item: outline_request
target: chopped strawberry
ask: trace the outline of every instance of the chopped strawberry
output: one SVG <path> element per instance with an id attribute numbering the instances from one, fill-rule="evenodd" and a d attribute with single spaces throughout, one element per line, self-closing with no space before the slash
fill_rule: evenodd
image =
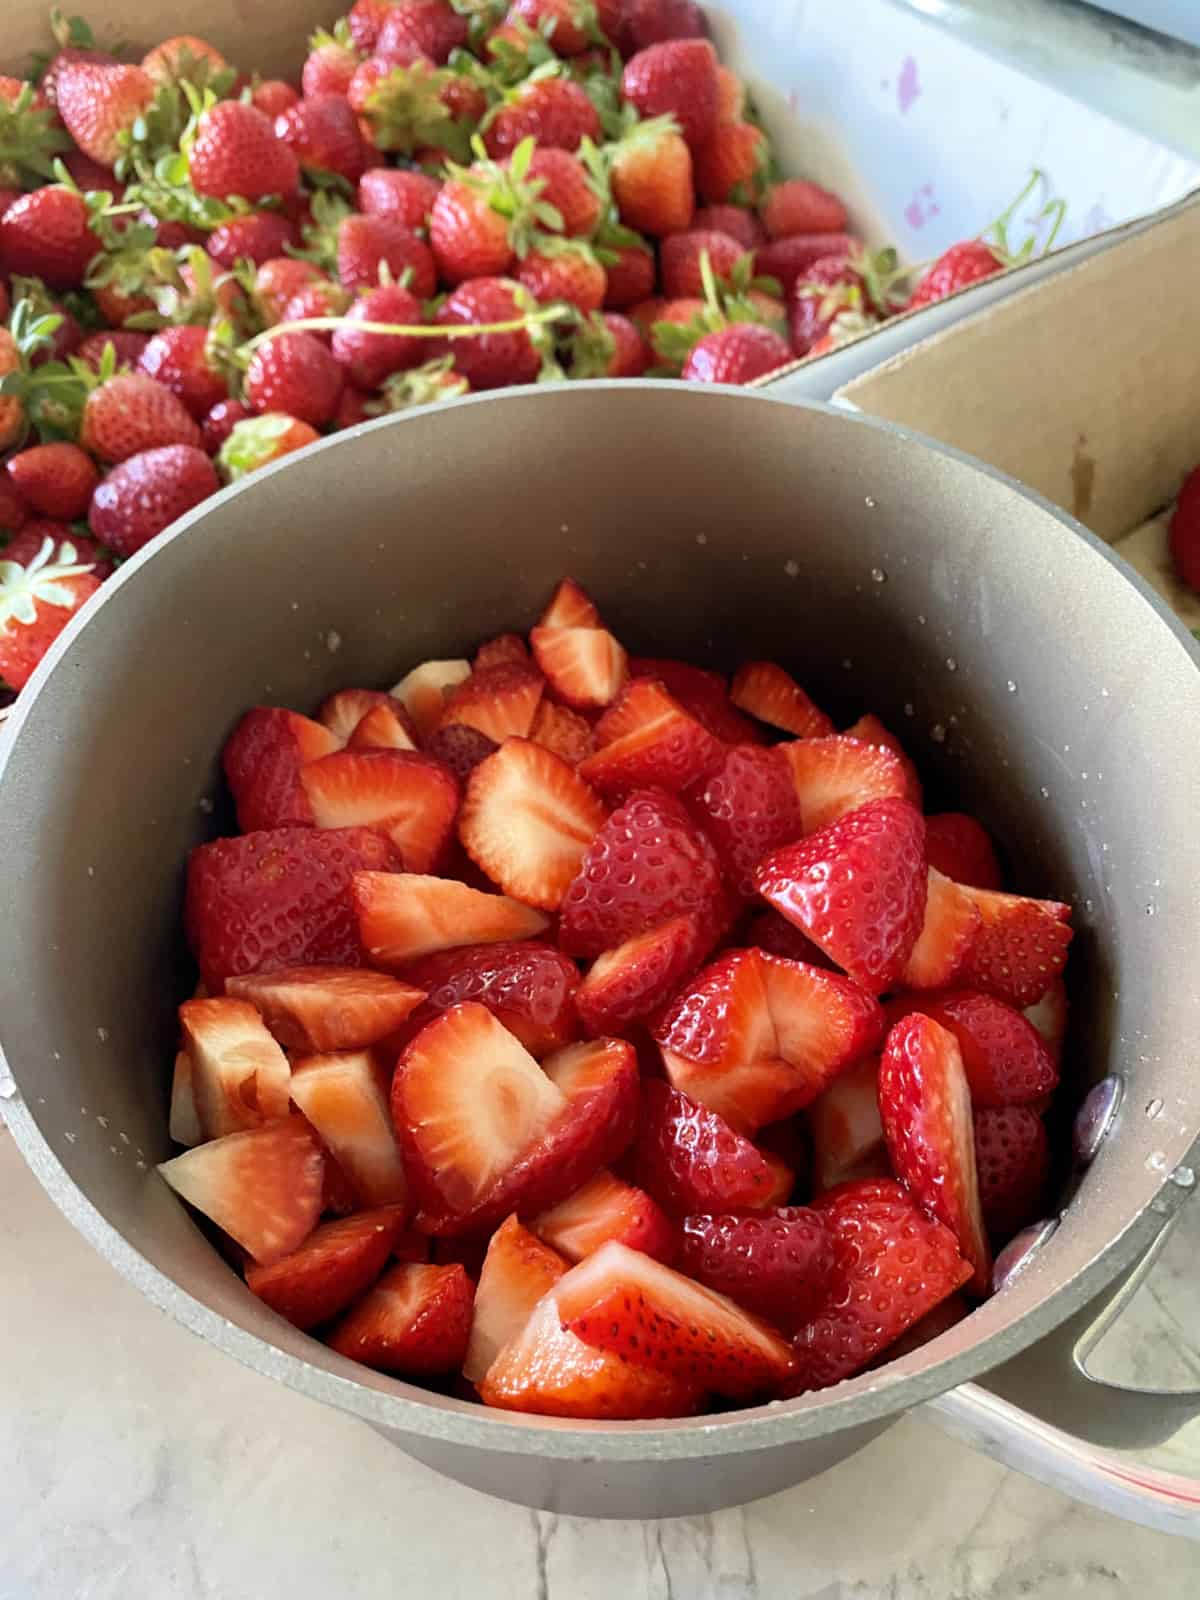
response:
<path id="1" fill-rule="evenodd" d="M 985 890 L 996 891 L 1003 889 L 1003 878 L 992 840 L 980 823 L 968 815 L 950 812 L 928 816 L 926 820 L 927 855 L 931 866 L 954 881 Z"/>
<path id="2" fill-rule="evenodd" d="M 415 747 L 410 730 L 410 724 L 403 707 L 398 701 L 392 705 L 382 704 L 376 705 L 364 715 L 350 736 L 348 747 L 352 750 L 373 750 L 414 751 Z M 426 754 L 434 759 L 440 759 L 436 750 L 427 748 Z"/>
<path id="3" fill-rule="evenodd" d="M 225 744 L 222 758 L 224 773 L 237 809 L 238 824 L 243 833 L 295 825 L 311 825 L 315 818 L 300 778 L 301 768 L 339 749 L 341 740 L 328 727 L 292 711 L 274 707 L 254 707 L 243 716 Z"/>
<path id="4" fill-rule="evenodd" d="M 426 753 L 443 763 L 454 775 L 463 786 L 478 765 L 497 749 L 496 742 L 477 729 L 465 723 L 453 722 L 436 728 L 425 741 Z"/>
<path id="5" fill-rule="evenodd" d="M 538 1236 L 571 1261 L 578 1261 L 611 1239 L 663 1261 L 673 1262 L 679 1248 L 678 1229 L 649 1194 L 602 1170 L 565 1200 L 534 1218 L 531 1226 Z"/>
<path id="6" fill-rule="evenodd" d="M 789 1331 L 808 1322 L 826 1294 L 833 1265 L 832 1243 L 820 1214 L 804 1207 L 778 1209 L 754 1216 L 698 1214 L 685 1218 L 679 1270 L 778 1327 Z"/>
<path id="7" fill-rule="evenodd" d="M 983 1226 L 975 1160 L 971 1097 L 959 1047 L 953 1034 L 928 1017 L 916 1013 L 895 1025 L 889 1034 L 880 1063 L 879 1099 L 886 1144 L 894 1170 L 926 1211 L 949 1227 L 958 1239 L 960 1252 L 973 1267 L 972 1290 L 982 1296 L 990 1287 L 991 1259 Z"/>
<path id="8" fill-rule="evenodd" d="M 712 839 L 733 889 L 747 900 L 755 895 L 754 872 L 762 858 L 773 850 L 798 839 L 804 831 L 800 807 L 785 756 L 778 747 L 769 748 L 757 745 L 737 745 L 728 750 L 720 767 L 689 795 L 690 807 Z"/>
<path id="9" fill-rule="evenodd" d="M 577 766 L 595 750 L 593 727 L 582 716 L 566 707 L 543 698 L 539 706 L 529 733 L 531 741 L 550 750 L 572 766 Z"/>
<path id="10" fill-rule="evenodd" d="M 923 787 L 915 764 L 908 755 L 899 739 L 886 728 L 879 719 L 872 714 L 866 714 L 844 732 L 844 737 L 857 739 L 863 742 L 890 750 L 901 762 L 906 778 L 905 796 L 920 810 L 923 806 Z"/>
<path id="11" fill-rule="evenodd" d="M 627 677 L 626 653 L 617 640 L 605 629 L 592 626 L 577 627 L 535 627 L 529 637 L 534 657 L 552 692 L 569 706 L 577 708 L 601 708 L 610 705 L 620 691 Z"/>
<path id="12" fill-rule="evenodd" d="M 459 821 L 459 836 L 470 857 L 507 893 L 531 906 L 557 910 L 605 818 L 604 806 L 575 769 L 548 750 L 523 738 L 512 738 L 476 768 L 469 781 Z"/>
<path id="13" fill-rule="evenodd" d="M 510 1215 L 491 1237 L 478 1280 L 469 1345 L 462 1365 L 465 1378 L 477 1384 L 484 1378 L 501 1349 L 522 1332 L 540 1299 L 564 1276 L 568 1265 L 556 1251 L 522 1226 L 515 1215 Z"/>
<path id="14" fill-rule="evenodd" d="M 486 893 L 450 879 L 389 871 L 366 871 L 354 873 L 352 900 L 363 947 L 371 963 L 392 970 L 433 952 L 465 945 L 534 938 L 548 926 L 548 919 L 540 912 L 506 896 Z"/>
<path id="15" fill-rule="evenodd" d="M 422 1027 L 455 1004 L 470 1001 L 485 1005 L 531 1054 L 539 1059 L 573 1041 L 578 1031 L 573 1001 L 580 982 L 576 966 L 551 945 L 532 941 L 468 945 L 430 955 L 403 969 L 406 981 L 427 992 L 409 1021 L 412 1028 Z"/>
<path id="16" fill-rule="evenodd" d="M 184 1044 L 191 1066 L 191 1091 L 202 1136 L 209 1139 L 247 1129 L 288 1114 L 291 1070 L 287 1059 L 254 1007 L 236 998 L 205 998 L 186 1001 L 178 1010 Z"/>
<path id="17" fill-rule="evenodd" d="M 764 962 L 758 950 L 740 950 L 723 955 L 698 974 L 668 1005 L 652 1029 L 653 1037 L 664 1049 L 688 1060 L 720 1068 L 723 1072 L 778 1054 L 776 1033 L 767 999 Z"/>
<path id="18" fill-rule="evenodd" d="M 441 721 L 448 694 L 471 675 L 471 663 L 463 659 L 426 661 L 413 669 L 390 691 L 405 707 L 414 725 L 418 738 L 423 742 Z"/>
<path id="19" fill-rule="evenodd" d="M 1063 972 L 1073 932 L 1069 924 L 1070 908 L 1062 903 L 970 888 L 966 889 L 981 914 L 982 924 L 960 977 L 965 984 L 985 990 L 1022 1009 L 1037 1003 Z"/>
<path id="20" fill-rule="evenodd" d="M 317 713 L 317 720 L 334 734 L 341 745 L 348 744 L 361 721 L 368 713 L 377 708 L 396 709 L 408 724 L 408 719 L 402 701 L 381 691 L 358 689 L 344 689 L 327 697 Z"/>
<path id="21" fill-rule="evenodd" d="M 711 734 L 723 743 L 732 744 L 762 743 L 764 737 L 757 725 L 733 706 L 726 681 L 720 674 L 669 658 L 630 657 L 628 665 L 631 678 L 655 678 L 675 700 Z"/>
<path id="22" fill-rule="evenodd" d="M 512 736 L 524 738 L 528 735 L 545 686 L 541 674 L 528 663 L 510 662 L 473 671 L 448 697 L 438 727 L 461 723 L 475 728 L 498 745 Z"/>
<path id="23" fill-rule="evenodd" d="M 893 987 L 908 961 L 924 920 L 927 885 L 922 816 L 908 802 L 898 797 L 874 800 L 791 846 L 776 851 L 762 863 L 755 877 L 762 897 L 796 924 L 857 982 L 875 994 Z"/>
<path id="24" fill-rule="evenodd" d="M 1030 1021 L 1046 1043 L 1056 1067 L 1061 1061 L 1068 1020 L 1069 1004 L 1064 982 L 1060 977 L 1046 991 L 1040 1000 L 1033 1005 L 1024 1009 L 1023 1015 Z"/>
<path id="25" fill-rule="evenodd" d="M 593 1037 L 621 1033 L 660 1007 L 695 964 L 700 940 L 694 916 L 677 917 L 647 932 L 638 935 L 598 957 L 584 979 L 576 996 L 577 1010 L 586 1032 Z"/>
<path id="26" fill-rule="evenodd" d="M 839 1072 L 879 1045 L 885 1023 L 880 1006 L 857 985 L 840 975 L 802 963 L 760 952 L 768 1009 L 774 1029 L 777 1053 L 792 1067 L 804 1084 L 801 1105 L 809 1104 Z"/>
<path id="27" fill-rule="evenodd" d="M 563 1326 L 587 1343 L 706 1390 L 737 1398 L 777 1389 L 791 1374 L 791 1351 L 786 1341 L 772 1328 L 741 1309 L 733 1301 L 689 1279 L 658 1261 L 611 1241 L 570 1270 L 553 1292 Z"/>
<path id="28" fill-rule="evenodd" d="M 225 992 L 254 1006 L 276 1039 L 290 1049 L 311 1052 L 354 1050 L 370 1045 L 393 1033 L 424 998 L 422 990 L 381 973 L 361 969 L 326 966 L 303 966 L 266 974 L 253 974 L 229 979 Z"/>
<path id="29" fill-rule="evenodd" d="M 903 988 L 921 990 L 941 988 L 953 981 L 963 968 L 979 930 L 981 920 L 979 912 L 966 890 L 931 867 L 928 871 L 928 883 L 924 923 L 900 981 Z"/>
<path id="30" fill-rule="evenodd" d="M 193 1089 L 193 1070 L 191 1056 L 182 1048 L 176 1054 L 173 1073 L 169 1113 L 169 1135 L 173 1142 L 190 1148 L 203 1142 L 205 1137 L 200 1125 Z"/>
<path id="31" fill-rule="evenodd" d="M 220 1227 L 262 1265 L 271 1265 L 296 1251 L 317 1225 L 321 1207 L 324 1159 L 306 1124 L 299 1118 L 288 1118 L 261 1127 L 216 1138 L 159 1165 L 158 1171 L 176 1193 Z"/>
<path id="32" fill-rule="evenodd" d="M 473 670 L 477 672 L 496 666 L 516 663 L 528 666 L 530 662 L 529 650 L 520 635 L 515 633 L 505 633 L 486 641 L 477 649 L 472 662 Z"/>
<path id="33" fill-rule="evenodd" d="M 974 1116 L 975 1151 L 983 1218 L 990 1235 L 997 1240 L 1005 1240 L 1038 1218 L 1043 1204 L 1050 1167 L 1049 1142 L 1043 1120 L 1028 1107 L 1013 1107 L 977 1109 Z"/>
<path id="34" fill-rule="evenodd" d="M 871 801 L 897 795 L 919 806 L 919 795 L 914 803 L 902 759 L 888 749 L 842 735 L 801 739 L 781 747 L 789 766 L 804 825 L 804 832 L 810 834 Z"/>
<path id="35" fill-rule="evenodd" d="M 876 1157 L 884 1148 L 884 1136 L 878 1101 L 878 1055 L 869 1055 L 840 1074 L 807 1109 L 807 1119 L 812 1138 L 815 1188 L 820 1192 L 860 1174 L 861 1166 Z"/>
<path id="36" fill-rule="evenodd" d="M 383 1270 L 403 1227 L 403 1211 L 389 1206 L 320 1225 L 296 1251 L 270 1265 L 252 1264 L 246 1268 L 246 1285 L 280 1315 L 304 1331 L 330 1320 L 368 1289 Z"/>
<path id="37" fill-rule="evenodd" d="M 793 734 L 800 739 L 825 737 L 834 733 L 834 725 L 789 674 L 773 663 L 760 661 L 745 664 L 734 677 L 730 695 L 733 704 L 771 726 Z"/>
<path id="38" fill-rule="evenodd" d="M 399 1263 L 388 1270 L 376 1285 L 335 1326 L 326 1340 L 335 1352 L 383 1371 L 406 1377 L 422 1377 L 452 1372 L 460 1366 L 465 1355 L 471 1328 L 473 1293 L 471 1281 L 461 1265 Z"/>
<path id="39" fill-rule="evenodd" d="M 815 1205 L 832 1239 L 834 1257 L 829 1292 L 822 1306 L 797 1334 L 793 1347 L 797 1368 L 793 1392 L 825 1388 L 855 1374 L 964 1283 L 972 1270 L 959 1254 L 953 1233 L 940 1223 L 926 1218 L 900 1184 L 883 1178 L 842 1184 L 819 1198 Z"/>
<path id="40" fill-rule="evenodd" d="M 600 628 L 602 624 L 599 612 L 587 593 L 572 578 L 563 578 L 557 587 L 549 604 L 539 619 L 538 627 L 542 629 L 555 628 Z"/>
<path id="41" fill-rule="evenodd" d="M 912 1010 L 923 1012 L 954 1034 L 960 1049 L 975 1108 L 1038 1104 L 1058 1086 L 1058 1066 L 1050 1049 L 1026 1016 L 992 995 L 968 990 L 957 990 L 920 997 L 897 997 L 888 1006 L 889 1015 L 893 1023 Z"/>
<path id="42" fill-rule="evenodd" d="M 317 828 L 375 827 L 391 840 L 407 872 L 428 873 L 438 862 L 450 838 L 458 808 L 458 785 L 450 772 L 436 760 L 413 751 L 345 750 L 328 755 L 304 767 L 299 778 Z"/>
<path id="43" fill-rule="evenodd" d="M 681 1216 L 699 1212 L 761 1211 L 785 1202 L 791 1188 L 791 1176 L 714 1113 L 662 1081 L 648 1080 L 642 1085 L 642 1116 L 633 1155 L 633 1178 L 670 1214 Z"/>
<path id="44" fill-rule="evenodd" d="M 391 1120 L 388 1101 L 389 1072 L 366 1050 L 311 1056 L 297 1062 L 291 1083 L 292 1097 L 360 1200 L 370 1206 L 404 1203 L 408 1194 L 407 1180 Z"/>
<path id="45" fill-rule="evenodd" d="M 596 726 L 597 750 L 580 765 L 580 774 L 607 795 L 619 796 L 653 784 L 674 791 L 684 789 L 716 769 L 724 755 L 720 743 L 654 679 L 633 679 Z"/>

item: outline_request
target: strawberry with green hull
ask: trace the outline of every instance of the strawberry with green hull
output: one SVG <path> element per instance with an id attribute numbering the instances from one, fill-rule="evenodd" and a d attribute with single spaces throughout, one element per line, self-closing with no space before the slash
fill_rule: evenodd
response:
<path id="1" fill-rule="evenodd" d="M 1172 562 L 1179 579 L 1194 591 L 1200 594 L 1200 469 L 1194 469 L 1185 480 L 1172 513 L 1169 529 L 1169 548 Z"/>
<path id="2" fill-rule="evenodd" d="M 94 576 L 91 563 L 77 561 L 75 548 L 67 540 L 56 547 L 52 539 L 44 538 L 38 554 L 21 566 L 0 550 L 0 678 L 16 690 L 22 688 L 56 638 L 75 614 L 100 587 L 100 579 Z"/>

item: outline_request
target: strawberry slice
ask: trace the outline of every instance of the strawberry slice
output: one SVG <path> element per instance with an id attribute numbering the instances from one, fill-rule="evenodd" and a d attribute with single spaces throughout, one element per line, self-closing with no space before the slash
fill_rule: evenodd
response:
<path id="1" fill-rule="evenodd" d="M 351 688 L 338 691 L 326 698 L 317 713 L 317 720 L 334 733 L 340 745 L 347 745 L 365 718 L 377 709 L 394 712 L 410 736 L 408 748 L 413 748 L 413 726 L 401 701 L 394 696 L 381 691 Z"/>
<path id="2" fill-rule="evenodd" d="M 1069 924 L 1071 909 L 1065 904 L 966 887 L 981 915 L 981 926 L 960 975 L 962 983 L 991 993 L 1021 1009 L 1036 1004 L 1063 972 L 1073 932 Z"/>
<path id="3" fill-rule="evenodd" d="M 541 913 L 510 898 L 473 889 L 454 880 L 408 873 L 362 872 L 354 874 L 351 893 L 362 945 L 371 963 L 391 970 L 433 952 L 470 944 L 485 944 L 535 937 L 548 926 L 548 919 Z"/>
<path id="4" fill-rule="evenodd" d="M 684 915 L 637 936 L 597 958 L 576 993 L 576 1007 L 585 1032 L 593 1037 L 620 1033 L 658 1009 L 692 968 L 700 941 L 696 918 Z"/>
<path id="5" fill-rule="evenodd" d="M 844 731 L 844 737 L 853 738 L 891 751 L 900 760 L 906 779 L 905 796 L 920 810 L 923 806 L 923 788 L 917 768 L 897 736 L 890 732 L 874 714 L 868 713 Z"/>
<path id="6" fill-rule="evenodd" d="M 530 663 L 509 662 L 476 670 L 448 695 L 438 727 L 465 725 L 476 729 L 498 745 L 509 738 L 528 736 L 545 688 L 545 679 Z"/>
<path id="7" fill-rule="evenodd" d="M 292 1098 L 362 1202 L 370 1206 L 398 1204 L 407 1198 L 407 1181 L 391 1119 L 388 1100 L 389 1073 L 367 1050 L 311 1056 L 297 1062 L 292 1078 Z"/>
<path id="8" fill-rule="evenodd" d="M 1003 1241 L 1037 1219 L 1042 1210 L 1050 1167 L 1049 1141 L 1042 1118 L 1027 1107 L 1014 1107 L 977 1109 L 974 1118 L 975 1151 L 984 1224 L 994 1240 Z"/>
<path id="9" fill-rule="evenodd" d="M 508 894 L 529 905 L 552 911 L 560 906 L 590 844 L 605 819 L 605 807 L 573 768 L 549 750 L 522 738 L 512 738 L 476 768 L 469 781 L 459 821 L 459 835 L 468 854 L 484 872 Z"/>
<path id="10" fill-rule="evenodd" d="M 755 895 L 754 872 L 762 858 L 773 850 L 799 839 L 804 831 L 799 804 L 786 757 L 780 748 L 741 744 L 728 750 L 720 766 L 688 797 L 690 808 L 714 843 L 731 886 L 746 900 Z"/>
<path id="11" fill-rule="evenodd" d="M 286 1048 L 308 1052 L 355 1050 L 375 1043 L 393 1033 L 424 998 L 422 990 L 381 973 L 360 969 L 325 966 L 310 966 L 232 978 L 226 984 L 226 994 L 250 1003 L 261 1015 L 273 1036 Z"/>
<path id="12" fill-rule="evenodd" d="M 820 1192 L 851 1178 L 864 1175 L 860 1169 L 879 1155 L 885 1144 L 878 1102 L 878 1055 L 869 1055 L 840 1074 L 807 1109 L 807 1119 L 812 1139 L 815 1188 Z"/>
<path id="13" fill-rule="evenodd" d="M 411 732 L 411 723 L 398 700 L 389 704 L 379 704 L 368 710 L 355 727 L 349 738 L 348 747 L 353 750 L 385 750 L 412 751 L 416 748 Z"/>
<path id="14" fill-rule="evenodd" d="M 925 1013 L 953 1033 L 959 1045 L 974 1107 L 985 1108 L 1037 1104 L 1054 1091 L 1059 1081 L 1058 1066 L 1048 1046 L 1026 1017 L 996 997 L 975 991 L 959 990 L 913 999 L 898 997 L 888 1005 L 889 1019 L 894 1023 L 913 1010 Z"/>
<path id="15" fill-rule="evenodd" d="M 921 990 L 941 988 L 953 981 L 963 968 L 981 925 L 980 913 L 966 890 L 930 866 L 928 872 L 926 906 L 922 930 L 911 952 L 900 982 L 904 988 Z"/>
<path id="16" fill-rule="evenodd" d="M 472 1282 L 461 1265 L 402 1263 L 393 1266 L 379 1281 L 333 1328 L 326 1341 L 335 1352 L 371 1367 L 403 1377 L 427 1377 L 452 1372 L 459 1368 L 466 1352 L 471 1326 L 473 1294 Z"/>
<path id="17" fill-rule="evenodd" d="M 260 1264 L 269 1265 L 293 1253 L 313 1231 L 321 1212 L 324 1158 L 303 1118 L 290 1117 L 264 1126 L 214 1139 L 159 1165 L 158 1171 L 176 1193 L 215 1223 Z"/>
<path id="18" fill-rule="evenodd" d="M 580 764 L 580 774 L 606 795 L 619 798 L 638 788 L 658 785 L 670 791 L 682 791 L 717 768 L 723 757 L 723 746 L 655 680 L 643 678 L 630 681 L 615 704 L 602 716 L 595 728 L 597 749 Z"/>
<path id="19" fill-rule="evenodd" d="M 806 693 L 784 669 L 770 662 L 758 661 L 744 664 L 734 677 L 730 693 L 733 705 L 771 726 L 792 734 L 799 739 L 823 737 L 835 733 L 834 724 L 814 703 Z"/>
<path id="20" fill-rule="evenodd" d="M 719 673 L 670 658 L 631 657 L 628 664 L 630 677 L 655 679 L 693 717 L 714 737 L 725 744 L 764 743 L 765 736 L 756 723 L 735 709 L 730 699 L 728 684 Z"/>
<path id="21" fill-rule="evenodd" d="M 813 966 L 760 952 L 768 1009 L 775 1032 L 777 1054 L 787 1062 L 804 1085 L 802 1105 L 808 1105 L 843 1069 L 877 1047 L 883 1035 L 884 1015 L 878 1003 L 855 984 L 837 974 Z"/>
<path id="22" fill-rule="evenodd" d="M 413 723 L 418 740 L 423 744 L 441 721 L 448 696 L 472 674 L 472 664 L 464 659 L 429 660 L 414 668 L 394 686 L 390 693 L 402 703 Z"/>
<path id="23" fill-rule="evenodd" d="M 631 1420 L 685 1416 L 697 1411 L 701 1397 L 695 1387 L 588 1345 L 563 1328 L 553 1290 L 540 1301 L 522 1330 L 501 1350 L 479 1386 L 480 1397 L 486 1405 L 521 1412 L 584 1420 Z"/>
<path id="24" fill-rule="evenodd" d="M 512 1214 L 492 1236 L 478 1279 L 470 1337 L 462 1374 L 473 1383 L 480 1383 L 502 1348 L 523 1330 L 539 1301 L 563 1276 L 568 1266 L 561 1256 L 527 1229 Z"/>
<path id="25" fill-rule="evenodd" d="M 184 1045 L 191 1067 L 191 1092 L 202 1137 L 210 1140 L 287 1115 L 291 1072 L 288 1061 L 254 1006 L 237 999 L 205 998 L 186 1001 L 178 1009 Z"/>
<path id="26" fill-rule="evenodd" d="M 536 1216 L 530 1226 L 539 1237 L 572 1262 L 583 1259 L 611 1239 L 668 1263 L 674 1259 L 680 1246 L 677 1227 L 648 1194 L 603 1169 L 565 1200 Z"/>
<path id="27" fill-rule="evenodd" d="M 538 626 L 542 628 L 598 628 L 602 626 L 600 614 L 593 602 L 579 584 L 569 577 L 560 582 L 549 604 L 539 620 Z"/>
<path id="28" fill-rule="evenodd" d="M 960 1051 L 953 1034 L 928 1017 L 916 1013 L 895 1025 L 888 1036 L 879 1069 L 879 1103 L 887 1149 L 895 1172 L 925 1210 L 955 1232 L 961 1254 L 973 1267 L 972 1288 L 977 1295 L 986 1294 L 990 1286 L 991 1259 L 983 1226 L 975 1160 L 971 1097 Z"/>
<path id="29" fill-rule="evenodd" d="M 1003 889 L 1003 877 L 992 840 L 985 829 L 974 818 L 962 813 L 941 813 L 927 817 L 927 854 L 931 866 L 956 882 L 986 890 L 997 891 Z"/>
<path id="30" fill-rule="evenodd" d="M 504 664 L 514 663 L 529 664 L 530 656 L 524 640 L 517 633 L 505 633 L 488 640 L 478 647 L 472 662 L 473 670 L 478 671 Z"/>
<path id="31" fill-rule="evenodd" d="M 246 1267 L 246 1285 L 276 1312 L 304 1331 L 334 1318 L 370 1286 L 382 1272 L 403 1229 L 403 1212 L 396 1208 L 381 1208 L 319 1225 L 298 1250 L 271 1265 L 251 1264 Z"/>
<path id="32" fill-rule="evenodd" d="M 405 979 L 427 993 L 409 1021 L 415 1031 L 452 1006 L 469 1000 L 484 1005 L 538 1060 L 576 1039 L 579 1028 L 573 1001 L 580 982 L 578 968 L 550 944 L 528 941 L 466 946 L 429 955 L 405 969 Z"/>
<path id="33" fill-rule="evenodd" d="M 1060 978 L 1053 983 L 1038 1002 L 1024 1009 L 1023 1015 L 1037 1030 L 1045 1042 L 1056 1065 L 1060 1064 L 1068 1022 L 1069 1004 L 1064 981 Z"/>
<path id="34" fill-rule="evenodd" d="M 642 1116 L 632 1157 L 632 1178 L 670 1214 L 680 1216 L 699 1212 L 762 1211 L 786 1202 L 794 1177 L 781 1161 L 760 1150 L 732 1129 L 721 1117 L 661 1080 L 646 1080 L 642 1086 Z"/>
<path id="35" fill-rule="evenodd" d="M 719 860 L 710 841 L 691 819 L 678 798 L 661 790 L 637 791 L 605 821 L 592 840 L 562 901 L 559 942 L 573 956 L 596 957 L 677 916 L 694 916 L 698 931 L 697 960 L 714 944 L 728 916 Z"/>
<path id="36" fill-rule="evenodd" d="M 431 870 L 450 839 L 458 806 L 458 786 L 451 773 L 435 759 L 411 751 L 341 750 L 305 767 L 300 778 L 317 828 L 375 827 L 390 839 L 401 857 L 405 870 L 419 873 Z"/>
<path id="37" fill-rule="evenodd" d="M 244 715 L 226 743 L 222 759 L 226 779 L 235 802 L 239 827 L 243 833 L 292 825 L 311 825 L 314 818 L 299 777 L 302 767 L 339 749 L 342 741 L 330 729 L 299 714 L 282 708 L 255 707 Z"/>
<path id="38" fill-rule="evenodd" d="M 971 1266 L 960 1257 L 953 1232 L 924 1215 L 902 1185 L 890 1179 L 866 1179 L 841 1185 L 818 1198 L 814 1205 L 833 1242 L 833 1264 L 827 1296 L 815 1315 L 798 1331 L 793 1347 L 797 1370 L 790 1391 L 798 1393 L 827 1387 L 857 1373 L 935 1307 L 954 1293 L 971 1275 Z"/>
<path id="39" fill-rule="evenodd" d="M 529 635 L 534 658 L 552 693 L 568 706 L 578 709 L 601 708 L 611 704 L 625 683 L 628 673 L 626 653 L 616 638 L 604 628 L 589 625 L 580 627 L 538 626 Z"/>
<path id="40" fill-rule="evenodd" d="M 908 801 L 895 797 L 872 801 L 799 842 L 771 854 L 761 864 L 755 878 L 762 896 L 817 943 L 833 961 L 872 994 L 892 988 L 905 968 L 924 921 L 927 886 L 923 818 Z"/>
<path id="41" fill-rule="evenodd" d="M 611 1241 L 571 1269 L 553 1291 L 563 1326 L 587 1343 L 700 1388 L 738 1399 L 775 1390 L 791 1376 L 791 1349 L 778 1332 L 725 1297 L 641 1253 Z"/>
<path id="42" fill-rule="evenodd" d="M 666 1008 L 652 1029 L 652 1036 L 665 1051 L 692 1061 L 728 1070 L 779 1054 L 776 1035 L 767 999 L 764 960 L 757 950 L 727 952 L 701 971 Z"/>
<path id="43" fill-rule="evenodd" d="M 873 800 L 894 796 L 911 800 L 910 787 L 901 759 L 889 749 L 842 735 L 805 739 L 782 745 L 781 753 L 788 763 L 806 834 L 813 833 Z"/>
<path id="44" fill-rule="evenodd" d="M 193 1069 L 190 1055 L 182 1048 L 175 1056 L 169 1112 L 169 1136 L 174 1143 L 190 1148 L 204 1141 L 205 1136 L 201 1127 L 193 1091 Z"/>
<path id="45" fill-rule="evenodd" d="M 809 1320 L 826 1294 L 833 1264 L 833 1247 L 820 1214 L 805 1207 L 781 1208 L 754 1216 L 700 1214 L 685 1218 L 679 1270 L 783 1330 L 795 1329 Z"/>
<path id="46" fill-rule="evenodd" d="M 539 705 L 529 735 L 533 742 L 550 750 L 572 766 L 578 766 L 595 748 L 594 732 L 590 723 L 576 712 L 544 698 Z"/>

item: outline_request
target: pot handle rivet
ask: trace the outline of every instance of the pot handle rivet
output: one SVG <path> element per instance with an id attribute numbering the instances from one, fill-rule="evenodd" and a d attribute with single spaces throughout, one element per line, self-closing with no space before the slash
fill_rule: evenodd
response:
<path id="1" fill-rule="evenodd" d="M 1059 1223 L 1058 1218 L 1048 1218 L 1026 1227 L 1013 1237 L 997 1256 L 993 1265 L 992 1284 L 993 1292 L 998 1292 L 1013 1280 L 1057 1230 Z"/>
<path id="2" fill-rule="evenodd" d="M 1123 1098 L 1124 1086 L 1120 1076 L 1111 1073 L 1094 1085 L 1085 1098 L 1076 1116 L 1073 1128 L 1073 1148 L 1076 1159 L 1082 1165 L 1087 1165 L 1094 1159 L 1103 1141 L 1111 1129 Z"/>

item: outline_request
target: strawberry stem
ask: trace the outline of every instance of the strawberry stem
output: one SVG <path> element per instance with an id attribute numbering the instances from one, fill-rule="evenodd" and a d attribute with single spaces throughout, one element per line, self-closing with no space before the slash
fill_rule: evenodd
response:
<path id="1" fill-rule="evenodd" d="M 517 318 L 483 324 L 414 325 L 378 322 L 331 316 L 306 318 L 273 325 L 247 342 L 246 348 L 252 350 L 280 334 L 296 331 L 326 331 L 346 327 L 358 332 L 433 338 L 465 338 L 530 330 L 572 316 L 572 307 L 557 303 Z"/>

